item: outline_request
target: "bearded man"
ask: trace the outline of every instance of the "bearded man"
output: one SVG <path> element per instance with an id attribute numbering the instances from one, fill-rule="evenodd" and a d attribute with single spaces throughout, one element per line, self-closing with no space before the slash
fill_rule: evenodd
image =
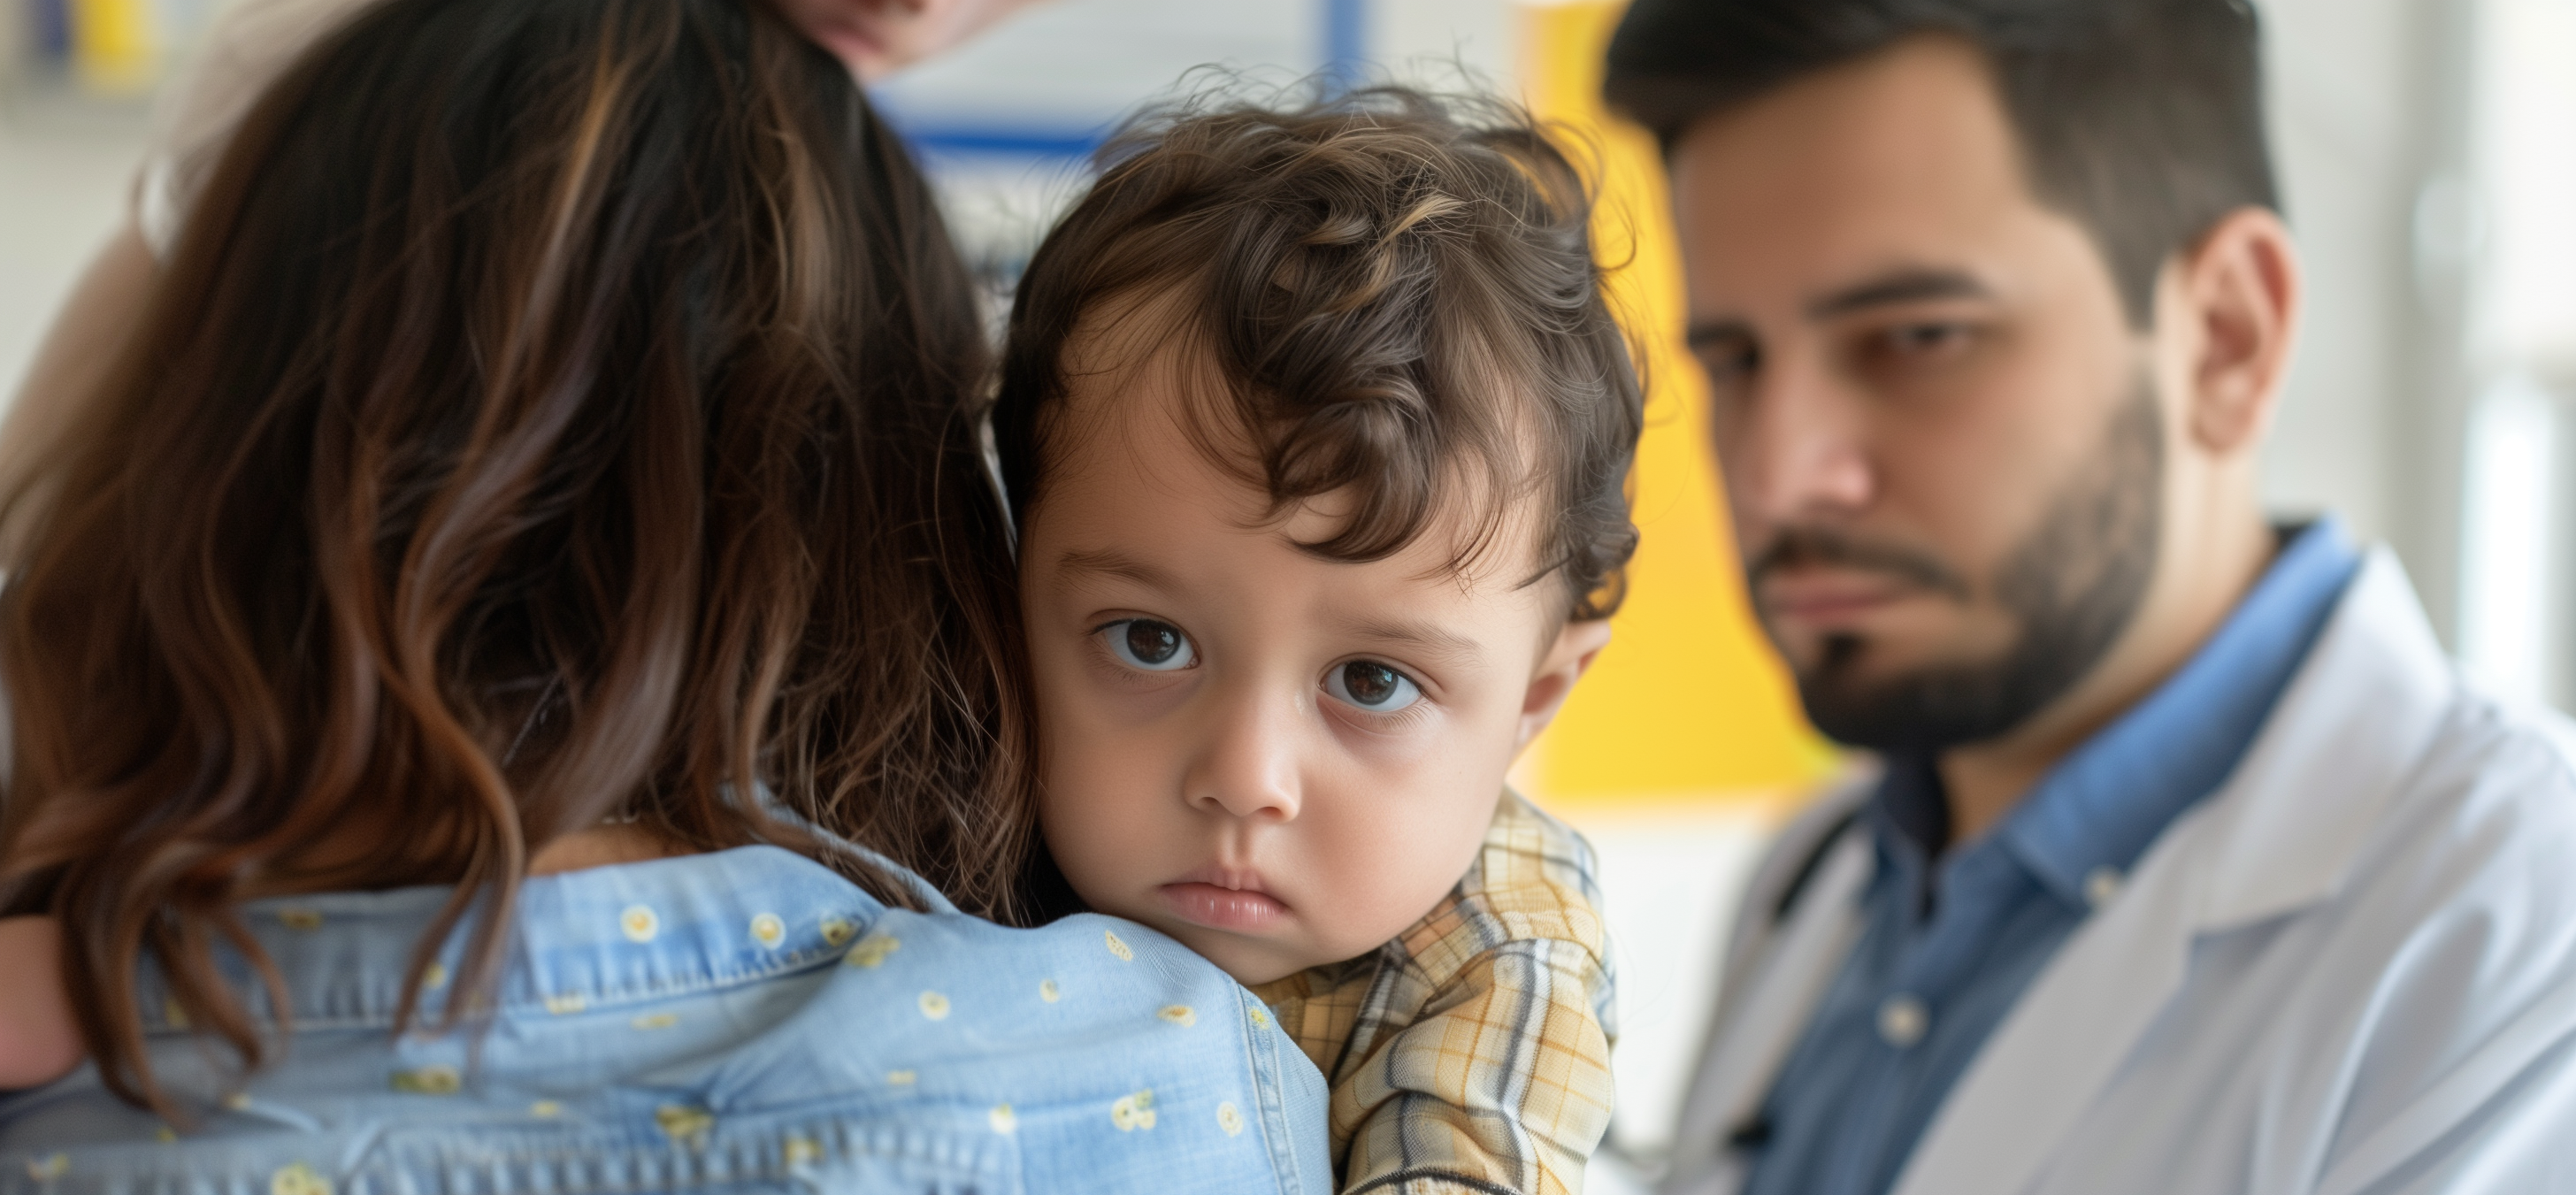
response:
<path id="1" fill-rule="evenodd" d="M 1884 765 L 1793 824 L 1751 885 L 1728 954 L 1724 996 L 1676 1137 L 1666 1191 L 1806 1194 L 2576 1191 L 2576 785 L 2555 715 L 2501 708 L 2454 676 L 2392 555 L 2357 545 L 2337 523 L 2268 524 L 2257 469 L 2298 324 L 2300 272 L 2265 148 L 2257 20 L 2245 0 L 1636 0 L 1611 49 L 1608 96 L 1662 138 L 1686 260 L 1693 346 L 1714 387 L 1714 437 L 1755 604 L 1819 728 Z"/>

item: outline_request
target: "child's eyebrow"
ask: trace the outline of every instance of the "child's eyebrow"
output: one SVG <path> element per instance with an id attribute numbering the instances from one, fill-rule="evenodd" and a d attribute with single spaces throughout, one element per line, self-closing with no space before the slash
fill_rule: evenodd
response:
<path id="1" fill-rule="evenodd" d="M 1158 589 L 1175 588 L 1172 578 L 1162 570 L 1112 549 L 1068 550 L 1057 559 L 1058 571 L 1068 574 L 1119 579 Z"/>
<path id="2" fill-rule="evenodd" d="M 1365 621 L 1350 625 L 1346 632 L 1356 638 L 1393 646 L 1405 646 L 1452 665 L 1473 665 L 1481 661 L 1482 649 L 1476 642 L 1431 624 L 1381 621 Z"/>

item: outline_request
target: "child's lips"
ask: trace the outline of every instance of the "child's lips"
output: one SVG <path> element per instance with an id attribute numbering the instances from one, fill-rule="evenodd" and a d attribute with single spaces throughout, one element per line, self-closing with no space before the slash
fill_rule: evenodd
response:
<path id="1" fill-rule="evenodd" d="M 1268 894 L 1249 887 L 1230 887 L 1197 879 L 1163 885 L 1157 893 L 1168 908 L 1182 919 L 1204 927 L 1237 932 L 1257 932 L 1276 926 L 1287 914 L 1287 906 Z"/>

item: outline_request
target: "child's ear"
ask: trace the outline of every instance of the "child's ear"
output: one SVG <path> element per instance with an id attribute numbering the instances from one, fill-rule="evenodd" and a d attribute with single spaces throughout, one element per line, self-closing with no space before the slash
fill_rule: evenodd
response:
<path id="1" fill-rule="evenodd" d="M 1574 685 L 1611 640 L 1611 625 L 1605 618 L 1567 623 L 1542 657 L 1526 691 L 1516 747 L 1525 747 L 1554 719 Z"/>

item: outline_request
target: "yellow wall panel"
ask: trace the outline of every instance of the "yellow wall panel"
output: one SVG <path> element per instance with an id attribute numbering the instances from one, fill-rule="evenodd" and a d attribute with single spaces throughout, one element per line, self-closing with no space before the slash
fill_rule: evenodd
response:
<path id="1" fill-rule="evenodd" d="M 77 76 L 86 88 L 108 94 L 136 94 L 147 90 L 157 77 L 160 62 L 154 17 L 149 0 L 73 0 L 70 11 Z"/>
<path id="2" fill-rule="evenodd" d="M 1636 516 L 1643 537 L 1612 644 L 1514 775 L 1517 783 L 1559 807 L 1781 800 L 1803 790 L 1832 768 L 1834 753 L 1803 719 L 1789 678 L 1750 614 L 1707 442 L 1707 394 L 1702 376 L 1682 345 L 1684 290 L 1660 163 L 1650 134 L 1609 117 L 1599 97 L 1602 55 L 1624 5 L 1620 0 L 1580 0 L 1523 10 L 1527 94 L 1535 114 L 1559 127 L 1598 172 L 1597 251 L 1609 265 L 1608 296 L 1640 346 L 1648 388 L 1647 424 L 1635 471 Z"/>

